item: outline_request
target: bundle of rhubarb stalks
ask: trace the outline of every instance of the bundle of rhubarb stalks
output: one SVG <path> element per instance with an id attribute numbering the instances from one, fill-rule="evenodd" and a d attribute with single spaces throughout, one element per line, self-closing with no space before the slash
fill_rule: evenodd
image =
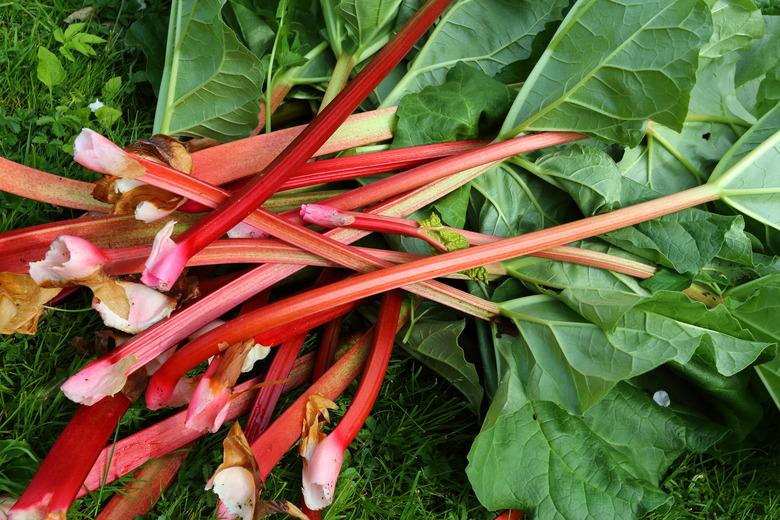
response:
<path id="1" fill-rule="evenodd" d="M 204 486 L 218 495 L 217 518 L 255 519 L 271 512 L 316 519 L 334 499 L 345 453 L 372 412 L 395 344 L 411 334 L 425 313 L 469 320 L 481 358 L 443 341 L 432 365 L 479 409 L 487 397 L 492 403 L 469 456 L 468 478 L 487 510 L 523 509 L 544 518 L 571 518 L 587 510 L 598 518 L 633 518 L 668 503 L 657 482 L 677 455 L 743 439 L 778 396 L 779 366 L 773 361 L 780 330 L 768 317 L 780 286 L 780 271 L 767 237 L 780 231 L 780 107 L 767 101 L 738 115 L 723 115 L 694 91 L 727 52 L 713 43 L 718 20 L 703 1 L 660 2 L 593 0 L 574 2 L 487 1 L 475 12 L 467 1 L 427 0 L 384 38 L 373 38 L 323 7 L 328 36 L 336 58 L 317 113 L 306 124 L 263 133 L 272 113 L 296 84 L 289 74 L 270 78 L 250 136 L 220 144 L 209 130 L 173 131 L 172 118 L 163 116 L 162 132 L 127 145 L 85 128 L 73 141 L 74 161 L 103 177 L 93 183 L 73 180 L 0 159 L 1 190 L 87 214 L 79 217 L 0 234 L 0 324 L 3 333 L 34 334 L 40 317 L 85 285 L 115 347 L 68 377 L 60 390 L 79 407 L 9 512 L 8 519 L 63 518 L 74 500 L 131 473 L 138 482 L 108 501 L 98 518 L 125 519 L 148 512 L 187 456 L 187 446 L 206 434 L 224 435 L 224 460 Z M 446 33 L 480 17 L 515 17 L 530 37 L 525 48 L 510 36 L 522 80 L 507 86 L 494 77 L 498 70 L 471 68 L 469 49 L 436 79 L 422 79 Z M 302 499 L 264 500 L 262 486 L 279 460 L 297 444 L 302 460 Z M 111 439 L 121 418 L 137 399 L 150 410 L 175 409 L 167 418 L 121 439 Z M 350 404 L 335 426 L 328 418 L 335 401 L 357 380 Z M 333 47 L 339 22 L 364 43 L 348 50 Z M 460 140 L 434 138 L 454 120 L 465 129 Z M 182 51 L 170 33 L 166 75 Z M 164 76 L 160 103 L 179 92 Z M 283 410 L 277 406 L 283 393 L 295 390 L 297 397 Z M 497 33 L 495 43 L 483 33 L 485 47 L 508 48 Z M 498 135 L 485 120 L 504 122 Z M 175 1 L 178 17 L 193 15 Z M 399 64 L 411 71 L 396 82 Z M 253 46 L 230 35 L 247 53 Z M 606 19 L 626 27 L 598 27 Z M 316 348 L 303 347 L 316 331 Z M 694 137 L 710 156 L 693 149 Z M 375 97 L 390 90 L 379 107 Z M 426 142 L 410 139 L 416 129 Z"/>

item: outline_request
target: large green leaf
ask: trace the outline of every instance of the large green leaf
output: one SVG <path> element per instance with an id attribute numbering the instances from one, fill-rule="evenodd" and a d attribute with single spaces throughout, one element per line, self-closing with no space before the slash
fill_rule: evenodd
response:
<path id="1" fill-rule="evenodd" d="M 728 125 L 705 122 L 687 122 L 679 133 L 660 125 L 653 125 L 653 131 L 648 134 L 646 142 L 636 147 L 627 149 L 617 165 L 624 176 L 653 190 L 656 196 L 672 194 L 699 185 L 714 167 L 722 155 L 736 141 L 737 136 Z M 631 200 L 623 200 L 623 205 L 630 204 Z"/>
<path id="2" fill-rule="evenodd" d="M 705 0 L 710 7 L 712 12 L 713 32 L 711 39 L 701 50 L 702 56 L 715 58 L 749 45 L 753 39 L 761 38 L 764 33 L 764 22 L 761 12 L 752 0 Z"/>
<path id="3" fill-rule="evenodd" d="M 772 341 L 780 343 L 780 320 L 776 317 L 780 316 L 780 275 L 774 274 L 753 281 L 726 292 L 726 303 L 734 316 L 758 338 L 767 341 Z M 780 356 L 776 356 L 773 360 L 756 367 L 758 373 L 768 392 L 776 404 L 780 409 Z"/>
<path id="4" fill-rule="evenodd" d="M 780 230 L 780 176 L 777 171 L 777 166 L 780 161 L 780 103 L 765 114 L 749 131 L 745 133 L 725 155 L 715 169 L 710 180 L 719 191 L 722 200 L 737 210 L 766 225 Z"/>
<path id="5" fill-rule="evenodd" d="M 665 0 L 583 0 L 575 4 L 564 20 L 555 36 L 524 84 L 502 128 L 502 134 L 508 137 L 527 130 L 573 130 L 591 133 L 602 138 L 634 146 L 641 140 L 644 121 L 651 118 L 674 129 L 680 129 L 686 114 L 690 90 L 694 83 L 700 46 L 710 38 L 711 22 L 707 6 L 701 0 L 680 0 L 672 2 Z"/>
<path id="6" fill-rule="evenodd" d="M 572 214 L 572 207 L 568 198 L 556 188 L 510 164 L 504 163 L 486 172 L 472 182 L 472 204 L 476 207 L 477 219 L 476 227 L 479 232 L 500 236 L 513 236 L 551 226 L 562 222 Z"/>
<path id="7" fill-rule="evenodd" d="M 642 288 L 636 279 L 610 270 L 534 257 L 522 257 L 503 263 L 508 274 L 536 288 L 537 292 L 545 292 L 554 296 L 579 314 L 593 323 L 605 329 L 609 329 L 615 326 L 620 318 L 644 298 L 649 296 L 649 292 Z M 593 242 L 578 244 L 578 247 L 623 257 L 633 260 L 630 255 L 616 248 Z"/>
<path id="8" fill-rule="evenodd" d="M 471 66 L 459 63 L 447 72 L 446 81 L 441 85 L 428 86 L 419 92 L 404 97 L 399 106 L 393 147 L 401 147 L 474 138 L 491 129 L 496 129 L 512 102 L 512 92 L 504 85 Z"/>
<path id="9" fill-rule="evenodd" d="M 196 135 L 222 140 L 228 140 L 247 136 L 256 127 L 263 76 L 263 68 L 259 59 L 239 41 L 236 34 L 222 21 L 220 13 L 225 0 L 173 0 L 171 7 L 164 72 L 159 93 L 154 129 L 155 133 Z"/>
<path id="10" fill-rule="evenodd" d="M 353 49 L 359 62 L 366 58 L 361 54 L 388 40 L 402 0 L 341 0 L 338 5 L 338 10 L 345 23 L 346 29 L 353 41 Z"/>
<path id="11" fill-rule="evenodd" d="M 603 235 L 604 240 L 653 262 L 673 269 L 679 273 L 695 275 L 714 258 L 718 255 L 727 242 L 739 238 L 741 233 L 744 243 L 744 222 L 741 216 L 725 216 L 694 208 L 668 215 L 630 227 L 617 230 Z"/>
<path id="12" fill-rule="evenodd" d="M 508 64 L 526 58 L 530 55 L 534 37 L 544 29 L 546 24 L 560 19 L 562 10 L 567 4 L 567 0 L 458 0 L 443 16 L 409 67 L 408 71 L 382 101 L 382 106 L 390 106 L 398 103 L 406 94 L 420 91 L 427 86 L 441 83 L 444 79 L 446 72 L 458 62 L 468 63 L 482 70 L 485 74 L 492 76 Z"/>
<path id="13" fill-rule="evenodd" d="M 612 330 L 606 331 L 590 322 L 549 296 L 537 295 L 501 303 L 502 313 L 512 320 L 519 332 L 518 338 L 505 336 L 497 340 L 497 348 L 506 355 L 521 356 L 517 363 L 526 392 L 534 398 L 552 400 L 572 413 L 580 413 L 599 401 L 617 382 L 640 375 L 670 361 L 685 364 L 699 351 L 705 352 L 712 357 L 715 368 L 724 376 L 736 374 L 757 361 L 768 349 L 775 348 L 772 343 L 753 340 L 751 334 L 723 307 L 711 309 L 678 293 L 659 292 L 640 301 L 624 313 Z"/>
<path id="14" fill-rule="evenodd" d="M 768 112 L 780 102 L 780 70 L 776 67 L 769 71 L 761 82 L 757 94 L 757 102 L 756 109 L 758 114 L 762 115 Z"/>
<path id="15" fill-rule="evenodd" d="M 723 429 L 683 410 L 662 407 L 653 402 L 649 394 L 623 382 L 586 415 L 571 415 L 552 402 L 528 398 L 510 376 L 503 381 L 486 420 L 469 453 L 468 476 L 481 503 L 489 509 L 519 508 L 539 519 L 592 518 L 601 520 L 638 518 L 669 500 L 657 487 L 659 478 L 678 455 L 689 450 L 703 452 L 723 436 Z"/>
<path id="16" fill-rule="evenodd" d="M 569 194 L 584 214 L 591 215 L 612 210 L 621 205 L 622 175 L 612 158 L 601 149 L 591 145 L 574 144 L 563 149 L 541 157 L 533 165 L 522 164 L 531 172 Z"/>
<path id="17" fill-rule="evenodd" d="M 422 319 L 414 323 L 406 341 L 401 343 L 402 347 L 413 357 L 430 368 L 443 377 L 466 397 L 473 412 L 478 412 L 482 400 L 483 392 L 475 366 L 465 359 L 463 348 L 459 345 L 459 338 L 465 327 L 465 320 L 453 321 L 442 321 Z"/>

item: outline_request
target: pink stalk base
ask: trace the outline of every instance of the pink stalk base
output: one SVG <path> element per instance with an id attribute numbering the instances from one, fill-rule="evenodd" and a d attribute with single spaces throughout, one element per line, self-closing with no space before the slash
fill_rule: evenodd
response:
<path id="1" fill-rule="evenodd" d="M 182 410 L 174 415 L 104 448 L 98 456 L 78 493 L 79 497 L 97 489 L 104 484 L 108 484 L 139 467 L 151 458 L 158 458 L 183 447 L 205 435 L 204 431 L 190 430 L 185 427 L 186 410 Z M 235 419 L 248 412 L 255 396 L 257 387 L 264 379 L 261 375 L 236 386 L 234 396 L 231 400 L 226 417 L 226 421 Z M 313 364 L 313 356 L 309 354 L 297 359 L 288 379 L 282 385 L 284 393 L 303 384 L 309 379 Z"/>
<path id="2" fill-rule="evenodd" d="M 344 452 L 363 426 L 379 393 L 392 352 L 397 326 L 402 311 L 403 295 L 398 291 L 390 291 L 383 296 L 370 354 L 356 392 L 348 410 L 334 430 L 315 448 L 310 460 L 304 462 L 303 477 L 303 495 L 307 507 L 317 510 L 331 504 L 333 499 L 336 483 L 343 461 Z"/>
<path id="3" fill-rule="evenodd" d="M 187 259 L 219 238 L 248 215 L 274 193 L 295 170 L 303 165 L 327 140 L 423 35 L 449 4 L 451 0 L 427 0 L 390 41 L 333 101 L 330 105 L 320 112 L 296 139 L 258 175 L 231 197 L 229 202 L 219 206 L 182 234 L 170 261 L 159 260 L 147 266 L 148 280 L 158 281 L 156 287 L 164 289 L 171 288 L 186 264 Z"/>
<path id="4" fill-rule="evenodd" d="M 80 406 L 75 414 L 46 456 L 27 488 L 11 509 L 9 515 L 9 520 L 22 520 L 66 517 L 65 513 L 75 499 L 81 485 L 104 446 L 115 429 L 119 420 L 132 403 L 128 398 L 121 394 L 114 397 L 105 398 L 92 406 Z"/>

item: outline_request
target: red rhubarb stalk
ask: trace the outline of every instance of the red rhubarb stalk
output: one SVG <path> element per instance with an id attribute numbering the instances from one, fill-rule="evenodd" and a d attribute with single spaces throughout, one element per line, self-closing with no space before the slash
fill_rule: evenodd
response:
<path id="1" fill-rule="evenodd" d="M 189 258 L 231 229 L 274 193 L 294 171 L 302 166 L 317 151 L 390 71 L 394 68 L 449 4 L 451 0 L 428 0 L 390 41 L 336 98 L 326 109 L 319 113 L 298 137 L 266 168 L 230 198 L 229 202 L 220 206 L 184 233 L 176 243 L 148 264 L 141 279 L 148 285 L 165 290 L 171 288 L 183 270 Z"/>
<path id="2" fill-rule="evenodd" d="M 78 494 L 80 497 L 131 472 L 152 458 L 158 458 L 183 447 L 205 435 L 204 431 L 192 430 L 185 428 L 186 409 L 102 449 L 99 456 L 92 466 Z M 261 376 L 249 380 L 236 386 L 235 393 L 227 412 L 226 421 L 235 419 L 248 412 L 255 396 L 258 385 L 265 379 Z M 306 383 L 310 377 L 313 364 L 313 355 L 307 354 L 297 360 L 287 380 L 283 385 L 283 393 Z"/>
<path id="3" fill-rule="evenodd" d="M 312 395 L 318 395 L 331 400 L 338 398 L 357 376 L 367 356 L 373 333 L 373 328 L 357 338 L 351 348 L 341 357 L 288 408 L 250 445 L 258 465 L 261 478 L 265 480 L 273 468 L 287 451 L 294 445 L 299 438 L 307 402 Z M 395 333 L 405 324 L 408 317 L 408 311 L 404 310 L 396 323 Z"/>
<path id="4" fill-rule="evenodd" d="M 220 341 L 234 342 L 243 337 L 249 337 L 268 329 L 290 323 L 304 316 L 359 298 L 363 298 L 450 273 L 474 268 L 488 263 L 499 262 L 595 236 L 718 199 L 718 187 L 705 185 L 682 192 L 596 216 L 484 245 L 458 250 L 365 274 L 289 297 L 270 304 L 262 309 L 239 317 L 204 335 L 177 351 L 177 355 L 185 356 L 188 349 L 204 349 L 204 345 L 213 344 Z"/>
<path id="5" fill-rule="evenodd" d="M 227 343 L 216 343 L 202 344 L 201 348 L 189 350 L 181 353 L 175 352 L 155 373 L 150 380 L 145 395 L 147 407 L 151 409 L 156 409 L 168 405 L 178 382 L 187 372 L 201 361 L 217 354 L 226 346 L 238 343 L 238 341 Z M 352 310 L 357 306 L 356 301 L 345 305 L 335 306 L 318 313 L 312 313 L 291 324 L 269 330 L 261 334 L 246 336 L 239 341 L 254 337 L 254 342 L 261 345 L 274 346 L 306 332 Z M 195 359 L 199 360 L 193 365 Z"/>
<path id="6" fill-rule="evenodd" d="M 64 518 L 67 510 L 75 499 L 79 489 L 101 451 L 116 428 L 119 420 L 131 404 L 131 400 L 123 394 L 107 397 L 92 406 L 80 406 L 41 464 L 33 478 L 21 496 L 10 510 L 9 519 L 14 520 L 53 518 Z"/>
<path id="7" fill-rule="evenodd" d="M 313 379 L 317 379 L 322 376 L 335 360 L 336 351 L 339 344 L 342 322 L 340 317 L 329 322 L 324 326 L 320 336 L 320 342 L 317 350 L 313 372 Z"/>
<path id="8" fill-rule="evenodd" d="M 276 351 L 265 377 L 265 385 L 260 388 L 254 402 L 248 419 L 244 429 L 244 434 L 250 443 L 256 439 L 267 427 L 271 420 L 274 409 L 282 392 L 283 386 L 279 382 L 287 379 L 297 356 L 306 338 L 305 333 L 283 343 Z"/>
<path id="9" fill-rule="evenodd" d="M 443 245 L 425 233 L 423 229 L 416 220 L 340 210 L 334 207 L 318 204 L 308 204 L 301 207 L 301 217 L 305 222 L 326 227 L 346 227 L 386 233 L 393 233 L 421 239 L 433 245 L 440 250 L 445 249 Z M 531 254 L 534 256 L 606 269 L 643 279 L 651 277 L 656 271 L 655 267 L 611 254 L 570 246 L 559 246 Z M 445 228 L 463 236 L 470 245 L 483 245 L 500 241 L 500 237 L 449 227 Z"/>
<path id="10" fill-rule="evenodd" d="M 301 267 L 286 265 L 264 265 L 249 272 L 181 311 L 177 315 L 138 335 L 109 354 L 92 362 L 66 381 L 61 388 L 69 399 L 87 404 L 95 402 L 104 396 L 117 392 L 127 377 L 192 333 L 253 295 L 298 271 Z M 398 216 L 408 215 L 477 177 L 487 166 L 455 174 L 377 206 L 370 213 Z M 325 234 L 344 243 L 351 243 L 367 235 L 366 231 L 350 229 L 338 229 Z"/>
<path id="11" fill-rule="evenodd" d="M 403 301 L 402 293 L 398 291 L 390 291 L 383 296 L 371 349 L 359 384 L 352 402 L 336 428 L 309 453 L 309 457 L 304 459 L 303 472 L 303 497 L 308 508 L 318 510 L 332 503 L 336 482 L 342 466 L 344 453 L 349 445 L 358 434 L 369 414 L 379 393 L 391 355 Z"/>
<path id="12" fill-rule="evenodd" d="M 153 459 L 149 461 L 133 473 L 131 482 L 120 492 L 115 493 L 96 518 L 96 520 L 133 520 L 140 515 L 146 515 L 156 503 L 160 496 L 172 483 L 178 471 L 189 453 L 189 447 L 171 453 L 162 457 Z"/>

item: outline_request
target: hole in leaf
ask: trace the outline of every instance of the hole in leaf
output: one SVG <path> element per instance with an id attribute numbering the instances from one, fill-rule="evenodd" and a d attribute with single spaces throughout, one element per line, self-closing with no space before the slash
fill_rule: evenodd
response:
<path id="1" fill-rule="evenodd" d="M 711 133 L 709 132 L 707 132 L 703 134 L 702 135 L 701 137 L 708 142 L 711 136 Z"/>

